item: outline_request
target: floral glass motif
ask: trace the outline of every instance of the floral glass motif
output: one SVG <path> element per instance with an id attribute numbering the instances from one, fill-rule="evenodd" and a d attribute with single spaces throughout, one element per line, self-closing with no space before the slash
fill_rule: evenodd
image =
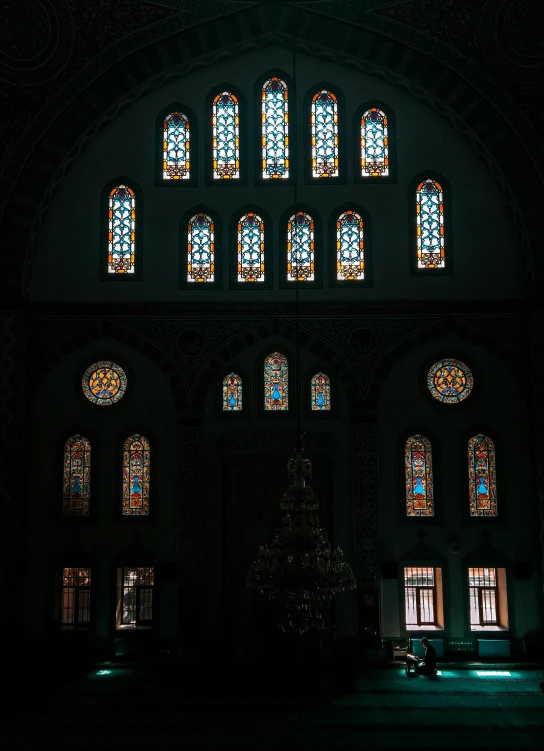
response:
<path id="1" fill-rule="evenodd" d="M 388 119 L 384 112 L 374 107 L 364 113 L 361 119 L 361 177 L 387 177 L 389 173 L 389 151 L 388 128 Z"/>
<path id="2" fill-rule="evenodd" d="M 213 219 L 204 213 L 198 213 L 191 218 L 188 223 L 188 250 L 187 273 L 187 281 L 200 283 L 213 282 L 215 278 L 215 236 Z"/>
<path id="3" fill-rule="evenodd" d="M 300 211 L 290 217 L 287 226 L 287 281 L 315 281 L 315 231 L 313 219 L 304 212 Z"/>
<path id="4" fill-rule="evenodd" d="M 416 229 L 417 251 L 417 269 L 440 269 L 445 268 L 444 206 L 443 190 L 439 183 L 431 179 L 427 179 L 418 185 L 416 192 Z"/>
<path id="5" fill-rule="evenodd" d="M 135 434 L 125 440 L 123 448 L 123 496 L 122 515 L 127 516 L 142 516 L 149 515 L 150 483 L 150 443 L 143 435 Z"/>
<path id="6" fill-rule="evenodd" d="M 404 454 L 405 476 L 406 511 L 407 517 L 434 517 L 434 497 L 433 486 L 432 453 L 430 441 L 422 435 L 416 434 L 407 439 Z"/>
<path id="7" fill-rule="evenodd" d="M 431 394 L 439 401 L 449 404 L 461 402 L 469 396 L 473 388 L 473 375 L 467 365 L 459 360 L 451 358 L 446 358 L 432 365 L 427 376 L 427 385 Z"/>
<path id="8" fill-rule="evenodd" d="M 288 409 L 288 365 L 286 357 L 278 352 L 274 352 L 266 357 L 264 363 L 264 407 L 266 411 L 284 411 Z"/>
<path id="9" fill-rule="evenodd" d="M 493 441 L 488 437 L 482 434 L 477 434 L 468 441 L 468 466 L 470 517 L 494 517 L 498 516 L 497 499 L 497 491 L 495 449 Z"/>
<path id="10" fill-rule="evenodd" d="M 120 185 L 110 190 L 108 205 L 108 251 L 107 274 L 135 274 L 135 254 L 136 202 L 134 190 L 124 185 Z"/>
<path id="11" fill-rule="evenodd" d="M 335 95 L 328 91 L 323 90 L 313 96 L 311 106 L 311 135 L 312 157 L 312 177 L 317 178 L 337 177 L 339 173 L 338 132 L 338 104 Z"/>
<path id="12" fill-rule="evenodd" d="M 280 78 L 274 77 L 264 83 L 262 90 L 261 114 L 262 140 L 262 179 L 285 179 L 289 177 L 289 132 L 288 109 L 288 87 Z"/>
<path id="13" fill-rule="evenodd" d="M 77 434 L 67 440 L 64 447 L 63 488 L 63 505 L 62 509 L 63 515 L 72 516 L 88 516 L 90 509 L 90 484 L 91 446 L 89 440 L 81 435 Z"/>
<path id="14" fill-rule="evenodd" d="M 331 407 L 331 390 L 330 379 L 326 374 L 319 372 L 312 376 L 310 383 L 311 401 L 311 407 L 312 411 L 330 411 Z"/>
<path id="15" fill-rule="evenodd" d="M 101 406 L 109 406 L 117 402 L 122 398 L 126 391 L 127 385 L 127 378 L 123 369 L 118 365 L 109 361 L 100 361 L 90 366 L 83 375 L 82 380 L 82 389 L 85 396 L 94 404 Z"/>
<path id="16" fill-rule="evenodd" d="M 360 215 L 350 210 L 340 215 L 336 224 L 336 258 L 337 280 L 344 281 L 358 281 L 364 279 L 364 240 L 363 221 Z"/>
<path id="17" fill-rule="evenodd" d="M 240 218 L 237 228 L 237 282 L 264 282 L 265 278 L 264 231 L 264 222 L 262 218 L 253 212 L 249 212 Z"/>
<path id="18" fill-rule="evenodd" d="M 232 372 L 224 377 L 222 387 L 222 397 L 223 411 L 242 411 L 242 380 L 240 376 L 233 372 Z"/>
<path id="19" fill-rule="evenodd" d="M 239 105 L 238 100 L 233 94 L 228 92 L 223 92 L 214 97 L 212 111 L 212 122 L 213 180 L 240 179 Z"/>
<path id="20" fill-rule="evenodd" d="M 163 153 L 162 172 L 164 180 L 188 180 L 190 176 L 190 128 L 188 119 L 182 112 L 172 112 L 165 118 L 163 128 Z"/>

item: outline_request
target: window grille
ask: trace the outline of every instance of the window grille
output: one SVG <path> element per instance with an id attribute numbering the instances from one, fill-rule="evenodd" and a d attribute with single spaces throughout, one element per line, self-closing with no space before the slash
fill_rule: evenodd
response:
<path id="1" fill-rule="evenodd" d="M 472 626 L 498 625 L 498 611 L 497 606 L 498 600 L 497 593 L 497 572 L 495 568 L 469 568 L 470 621 Z"/>
<path id="2" fill-rule="evenodd" d="M 62 589 L 62 602 L 61 623 L 64 628 L 75 628 L 88 625 L 91 619 L 91 572 L 90 568 L 63 568 Z"/>
<path id="3" fill-rule="evenodd" d="M 418 567 L 406 567 L 404 571 L 405 589 L 405 603 L 406 627 L 412 627 L 426 625 L 436 625 L 436 581 L 434 568 Z"/>
<path id="4" fill-rule="evenodd" d="M 123 571 L 121 612 L 121 622 L 123 626 L 130 625 L 135 626 L 152 624 L 153 602 L 154 569 L 150 567 L 125 567 Z"/>

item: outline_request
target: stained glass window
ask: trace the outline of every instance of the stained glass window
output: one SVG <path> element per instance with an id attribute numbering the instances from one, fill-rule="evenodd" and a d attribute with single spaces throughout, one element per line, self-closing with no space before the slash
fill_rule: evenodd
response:
<path id="1" fill-rule="evenodd" d="M 63 515 L 72 516 L 88 516 L 90 511 L 91 447 L 89 440 L 81 435 L 77 434 L 67 440 L 64 447 L 63 488 Z"/>
<path id="2" fill-rule="evenodd" d="M 108 251 L 107 274 L 135 274 L 136 210 L 136 200 L 134 191 L 126 185 L 120 185 L 115 187 L 110 191 L 108 205 Z"/>
<path id="3" fill-rule="evenodd" d="M 213 282 L 215 278 L 215 232 L 213 219 L 204 213 L 198 213 L 191 218 L 188 223 L 188 245 L 187 282 Z"/>
<path id="4" fill-rule="evenodd" d="M 82 389 L 85 396 L 94 404 L 101 406 L 108 406 L 117 402 L 122 398 L 126 391 L 127 385 L 127 378 L 123 369 L 118 365 L 109 361 L 100 361 L 89 366 L 83 375 L 82 380 Z"/>
<path id="5" fill-rule="evenodd" d="M 213 100 L 212 113 L 213 142 L 212 146 L 213 154 L 213 178 L 220 180 L 240 178 L 240 142 L 239 103 L 237 97 L 226 91 L 217 95 Z"/>
<path id="6" fill-rule="evenodd" d="M 190 128 L 188 119 L 182 112 L 172 112 L 165 117 L 163 128 L 163 151 L 162 174 L 164 180 L 188 180 L 190 176 Z"/>
<path id="7" fill-rule="evenodd" d="M 473 388 L 473 377 L 472 373 L 466 364 L 459 360 L 451 358 L 446 358 L 432 365 L 427 376 L 427 385 L 431 394 L 439 401 L 449 404 L 461 402 L 469 396 Z"/>
<path id="8" fill-rule="evenodd" d="M 91 618 L 91 568 L 69 567 L 62 570 L 61 618 L 62 629 L 74 629 L 81 626 L 85 627 L 89 625 Z"/>
<path id="9" fill-rule="evenodd" d="M 240 218 L 237 229 L 237 282 L 265 282 L 265 254 L 264 245 L 265 239 L 263 218 L 253 212 L 249 212 Z"/>
<path id="10" fill-rule="evenodd" d="M 468 441 L 468 464 L 470 517 L 494 517 L 498 516 L 495 450 L 494 443 L 490 438 L 482 434 L 477 434 Z"/>
<path id="11" fill-rule="evenodd" d="M 350 210 L 340 214 L 336 224 L 336 258 L 337 280 L 344 281 L 356 281 L 365 279 L 364 262 L 364 240 L 363 221 L 360 215 Z"/>
<path id="12" fill-rule="evenodd" d="M 361 177 L 389 177 L 389 152 L 388 119 L 385 113 L 373 106 L 363 114 L 361 120 L 360 146 L 361 172 Z"/>
<path id="13" fill-rule="evenodd" d="M 330 411 L 331 407 L 331 390 L 330 379 L 326 374 L 319 372 L 312 376 L 310 383 L 311 401 L 311 407 L 312 411 Z"/>
<path id="14" fill-rule="evenodd" d="M 404 452 L 405 480 L 406 512 L 408 517 L 434 517 L 434 495 L 432 461 L 432 453 L 430 441 L 422 435 L 416 434 L 406 440 Z"/>
<path id="15" fill-rule="evenodd" d="M 268 411 L 288 410 L 288 365 L 286 357 L 278 352 L 274 352 L 266 357 L 264 363 L 264 408 Z"/>
<path id="16" fill-rule="evenodd" d="M 287 281 L 315 281 L 315 230 L 313 218 L 303 211 L 300 211 L 290 217 L 287 226 Z"/>
<path id="17" fill-rule="evenodd" d="M 232 372 L 224 377 L 222 387 L 222 397 L 223 411 L 242 411 L 242 380 L 240 376 L 233 372 Z"/>
<path id="18" fill-rule="evenodd" d="M 311 135 L 312 157 L 312 177 L 317 178 L 337 177 L 339 173 L 338 132 L 338 103 L 335 95 L 328 91 L 324 90 L 313 95 L 311 106 Z"/>
<path id="19" fill-rule="evenodd" d="M 438 269 L 445 268 L 444 206 L 443 189 L 439 183 L 431 179 L 427 179 L 419 183 L 416 192 L 416 229 L 417 251 L 417 269 Z"/>
<path id="20" fill-rule="evenodd" d="M 263 179 L 277 178 L 282 179 L 288 178 L 290 169 L 289 150 L 288 88 L 285 82 L 275 76 L 263 84 L 262 93 L 262 175 Z"/>
<path id="21" fill-rule="evenodd" d="M 143 435 L 135 434 L 125 440 L 123 448 L 123 504 L 122 513 L 126 516 L 141 516 L 149 515 L 150 481 L 150 447 L 149 442 Z"/>

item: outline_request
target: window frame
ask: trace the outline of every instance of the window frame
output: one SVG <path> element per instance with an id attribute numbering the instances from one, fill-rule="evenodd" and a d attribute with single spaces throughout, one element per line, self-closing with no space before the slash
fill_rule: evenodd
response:
<path id="1" fill-rule="evenodd" d="M 265 289 L 270 290 L 274 288 L 274 274 L 273 227 L 271 218 L 267 211 L 255 204 L 245 204 L 231 216 L 229 231 L 229 288 L 240 290 L 260 290 Z M 238 249 L 238 220 L 248 212 L 252 212 L 259 215 L 264 223 L 264 250 L 265 278 L 262 283 L 246 283 L 238 281 L 237 277 Z"/>
<path id="2" fill-rule="evenodd" d="M 465 622 L 466 631 L 477 638 L 489 635 L 492 639 L 497 632 L 507 633 L 515 630 L 514 617 L 511 595 L 513 591 L 511 577 L 511 563 L 505 556 L 492 556 L 493 560 L 486 560 L 484 556 L 470 554 L 462 560 L 464 602 L 466 607 Z M 474 568 L 479 569 L 495 569 L 497 582 L 496 591 L 496 602 L 497 624 L 472 624 L 471 619 L 470 591 L 474 588 L 470 586 L 469 571 Z"/>
<path id="3" fill-rule="evenodd" d="M 372 221 L 369 213 L 361 206 L 353 202 L 347 202 L 340 205 L 333 210 L 329 217 L 329 230 L 328 245 L 329 261 L 328 265 L 329 273 L 329 277 L 328 284 L 330 288 L 373 288 L 373 264 L 372 241 Z M 336 277 L 336 224 L 340 215 L 347 211 L 352 211 L 360 215 L 363 221 L 365 278 L 361 280 L 345 281 L 338 280 Z"/>
<path id="4" fill-rule="evenodd" d="M 396 465 L 396 482 L 398 498 L 398 511 L 397 526 L 443 526 L 444 522 L 443 512 L 440 443 L 434 433 L 425 426 L 421 425 L 412 425 L 400 433 L 397 438 L 396 445 L 397 460 Z M 420 516 L 409 517 L 406 512 L 405 471 L 405 462 L 404 457 L 406 440 L 417 434 L 423 435 L 430 442 L 431 448 L 431 458 L 433 478 L 433 491 L 434 517 Z"/>
<path id="5" fill-rule="evenodd" d="M 223 266 L 222 261 L 224 253 L 224 242 L 221 221 L 219 214 L 207 205 L 197 204 L 182 214 L 179 226 L 179 271 L 178 288 L 186 291 L 223 290 Z M 191 283 L 187 281 L 187 230 L 189 220 L 198 213 L 203 213 L 209 216 L 214 224 L 214 262 L 215 268 L 214 273 L 215 277 L 213 282 Z"/>
<path id="6" fill-rule="evenodd" d="M 304 179 L 306 185 L 346 184 L 347 180 L 347 136 L 346 117 L 345 96 L 339 87 L 327 81 L 320 81 L 309 88 L 306 92 L 303 99 L 303 146 L 302 150 L 304 158 Z M 338 177 L 318 178 L 312 176 L 312 138 L 311 107 L 313 96 L 321 90 L 326 90 L 336 96 L 338 117 Z"/>
<path id="7" fill-rule="evenodd" d="M 353 172 L 353 183 L 357 184 L 374 185 L 394 184 L 398 182 L 397 169 L 397 139 L 396 120 L 395 113 L 389 105 L 377 99 L 371 99 L 364 102 L 358 106 L 354 114 L 353 125 L 353 154 L 352 158 Z M 360 173 L 360 125 L 363 114 L 374 106 L 382 111 L 387 116 L 389 163 L 389 175 L 385 177 L 363 177 Z"/>
<path id="8" fill-rule="evenodd" d="M 114 623 L 114 629 L 117 634 L 140 632 L 149 633 L 157 630 L 158 585 L 157 587 L 158 566 L 156 562 L 138 561 L 130 563 L 122 562 L 117 562 L 115 568 L 115 605 L 113 609 Z M 153 585 L 134 585 L 137 589 L 148 588 L 151 586 L 152 596 L 152 617 L 150 621 L 138 622 L 137 618 L 135 625 L 122 623 L 123 614 L 124 590 L 124 585 L 125 569 L 142 568 L 153 569 Z"/>
<path id="9" fill-rule="evenodd" d="M 409 270 L 411 276 L 431 277 L 436 276 L 454 276 L 453 216 L 452 205 L 452 190 L 449 182 L 442 174 L 432 170 L 424 170 L 413 177 L 409 184 L 408 193 L 409 247 Z M 444 214 L 444 241 L 446 264 L 444 268 L 434 269 L 418 269 L 417 264 L 417 244 L 416 231 L 417 227 L 416 212 L 416 191 L 419 183 L 428 179 L 436 181 L 441 185 L 443 194 Z"/>
<path id="10" fill-rule="evenodd" d="M 195 187 L 199 185 L 198 162 L 198 122 L 195 114 L 192 109 L 177 100 L 161 109 L 156 116 L 155 127 L 155 187 Z M 170 114 L 177 111 L 181 112 L 189 120 L 190 144 L 190 177 L 186 180 L 165 180 L 162 176 L 164 120 Z"/>
<path id="11" fill-rule="evenodd" d="M 83 563 L 79 561 L 78 565 L 66 565 L 59 563 L 55 570 L 55 598 L 58 602 L 58 606 L 54 605 L 55 610 L 54 621 L 58 623 L 58 627 L 61 633 L 79 633 L 93 631 L 95 619 L 96 583 L 95 585 L 96 573 L 95 568 L 88 559 L 88 556 L 79 556 L 87 560 Z M 82 623 L 67 624 L 63 622 L 64 604 L 64 570 L 69 568 L 85 569 L 89 569 L 91 573 L 91 584 L 85 588 L 88 592 L 89 600 L 89 620 Z M 77 601 L 79 596 L 78 591 L 84 587 L 75 586 L 75 597 L 76 605 L 73 612 L 77 613 Z"/>
<path id="12" fill-rule="evenodd" d="M 254 171 L 253 182 L 256 187 L 261 186 L 292 186 L 296 183 L 298 164 L 297 112 L 297 101 L 295 84 L 293 78 L 281 69 L 270 69 L 258 77 L 255 81 L 253 99 L 255 108 L 254 155 Z M 287 179 L 274 179 L 268 180 L 262 177 L 262 119 L 261 100 L 262 86 L 272 77 L 278 77 L 287 84 L 288 92 L 288 126 L 290 174 Z"/>
<path id="13" fill-rule="evenodd" d="M 291 206 L 284 211 L 281 216 L 279 226 L 278 242 L 279 256 L 283 261 L 278 260 L 279 270 L 279 289 L 289 289 L 294 291 L 297 286 L 300 290 L 309 289 L 322 289 L 323 285 L 323 252 L 322 247 L 323 241 L 320 211 L 304 203 L 299 203 L 295 206 Z M 287 227 L 290 217 L 299 212 L 303 212 L 309 215 L 313 219 L 314 225 L 314 258 L 315 280 L 308 282 L 288 281 L 287 276 L 287 258 L 286 254 L 287 236 Z"/>
<path id="14" fill-rule="evenodd" d="M 446 621 L 447 603 L 447 562 L 443 560 L 417 560 L 403 557 L 398 560 L 399 566 L 399 575 L 398 580 L 400 608 L 400 620 L 403 631 L 412 638 L 427 636 L 431 633 L 438 633 L 442 636 L 446 636 L 449 630 L 449 625 Z M 411 568 L 432 568 L 434 572 L 434 597 L 433 604 L 435 616 L 435 625 L 427 624 L 412 625 L 406 623 L 406 599 L 405 570 Z"/>
<path id="15" fill-rule="evenodd" d="M 121 175 L 110 180 L 103 186 L 100 196 L 100 218 L 99 225 L 100 231 L 99 254 L 99 282 L 118 282 L 125 283 L 143 281 L 144 257 L 143 226 L 143 218 L 144 206 L 143 193 L 138 183 L 125 175 Z M 109 242 L 108 238 L 109 228 L 109 198 L 111 190 L 122 183 L 134 191 L 136 209 L 135 224 L 135 269 L 133 274 L 108 274 L 108 262 Z"/>
<path id="16" fill-rule="evenodd" d="M 461 505 L 461 518 L 463 526 L 476 526 L 480 525 L 503 526 L 508 525 L 507 488 L 503 449 L 501 437 L 496 428 L 479 423 L 474 423 L 472 427 L 464 430 L 459 439 L 459 466 L 463 468 L 459 474 L 461 485 L 459 495 Z M 495 468 L 497 492 L 497 517 L 485 516 L 476 517 L 470 515 L 470 497 L 468 485 L 469 478 L 468 467 L 468 441 L 473 437 L 481 433 L 493 441 L 495 452 Z"/>
<path id="17" fill-rule="evenodd" d="M 224 82 L 213 86 L 205 98 L 205 183 L 205 187 L 248 186 L 248 156 L 251 152 L 248 142 L 248 132 L 247 123 L 248 113 L 245 95 L 239 88 L 228 82 Z M 212 117 L 213 101 L 217 94 L 225 91 L 233 95 L 238 99 L 239 111 L 239 145 L 240 177 L 236 179 L 226 179 L 218 180 L 213 178 L 213 126 Z"/>

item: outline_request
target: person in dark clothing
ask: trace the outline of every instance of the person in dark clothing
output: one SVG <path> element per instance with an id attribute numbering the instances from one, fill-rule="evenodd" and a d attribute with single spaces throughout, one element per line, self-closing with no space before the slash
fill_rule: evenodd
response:
<path id="1" fill-rule="evenodd" d="M 421 641 L 425 650 L 425 654 L 423 660 L 421 660 L 413 654 L 407 654 L 406 659 L 406 675 L 409 675 L 413 664 L 414 670 L 416 675 L 434 675 L 436 670 L 436 652 L 433 646 L 429 642 L 428 637 L 423 637 Z"/>

